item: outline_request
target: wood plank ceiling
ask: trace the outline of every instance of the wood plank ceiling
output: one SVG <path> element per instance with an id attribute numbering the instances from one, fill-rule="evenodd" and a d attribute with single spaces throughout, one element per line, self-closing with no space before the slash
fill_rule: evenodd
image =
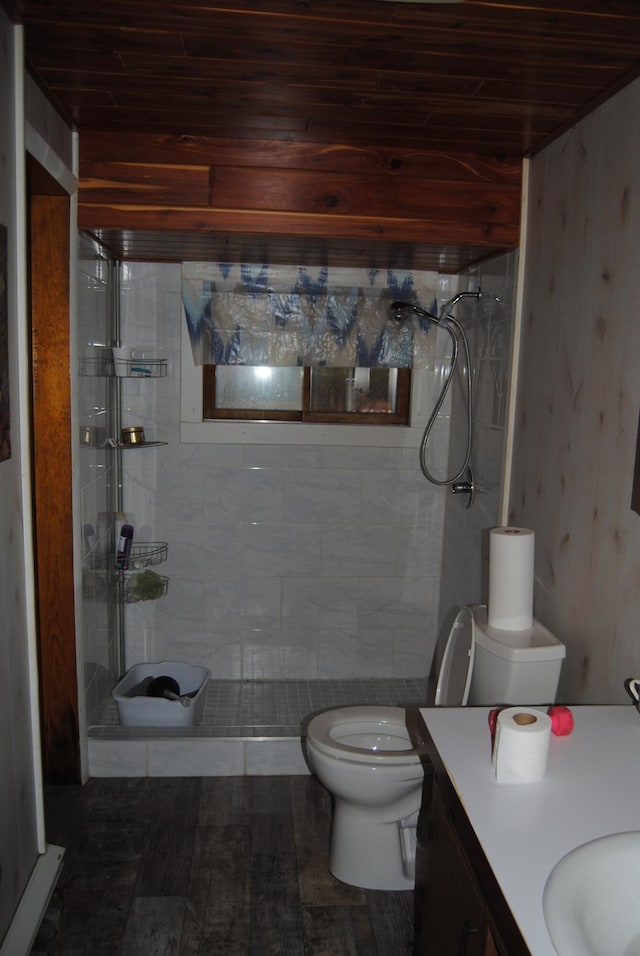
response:
<path id="1" fill-rule="evenodd" d="M 80 225 L 100 236 L 120 258 L 170 260 L 213 258 L 335 262 L 456 270 L 497 251 L 518 246 L 521 163 L 640 73 L 640 2 L 633 0 L 469 0 L 431 5 L 370 0 L 225 0 L 115 0 L 94 4 L 79 0 L 1 0 L 13 19 L 23 23 L 27 66 L 62 115 L 80 132 Z"/>

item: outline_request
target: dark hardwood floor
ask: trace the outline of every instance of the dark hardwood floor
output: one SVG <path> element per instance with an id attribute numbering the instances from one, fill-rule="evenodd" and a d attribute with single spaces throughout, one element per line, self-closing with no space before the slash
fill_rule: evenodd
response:
<path id="1" fill-rule="evenodd" d="M 409 956 L 413 951 L 413 893 L 369 891 L 342 884 L 328 873 L 331 798 L 313 776 L 91 779 L 85 787 L 50 787 L 45 794 L 48 841 L 66 847 L 65 864 L 55 893 L 63 907 L 55 947 L 55 956 L 336 956 Z"/>

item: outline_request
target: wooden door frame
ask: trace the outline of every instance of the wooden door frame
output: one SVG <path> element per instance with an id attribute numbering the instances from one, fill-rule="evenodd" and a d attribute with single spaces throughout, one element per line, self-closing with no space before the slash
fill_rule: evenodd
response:
<path id="1" fill-rule="evenodd" d="M 29 247 L 28 251 L 32 356 L 32 469 L 37 628 L 38 634 L 43 777 L 45 784 L 81 783 L 81 775 L 75 623 L 73 530 L 70 341 L 70 198 L 36 161 L 28 159 Z"/>

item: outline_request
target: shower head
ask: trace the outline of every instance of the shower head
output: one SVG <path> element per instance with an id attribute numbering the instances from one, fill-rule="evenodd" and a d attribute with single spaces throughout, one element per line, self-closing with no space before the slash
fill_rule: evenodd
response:
<path id="1" fill-rule="evenodd" d="M 425 317 L 433 322 L 438 323 L 438 317 L 415 305 L 406 301 L 399 300 L 391 303 L 390 308 L 391 317 L 398 322 L 406 321 L 412 313 Z"/>
<path id="2" fill-rule="evenodd" d="M 440 312 L 440 316 L 437 316 L 408 301 L 400 300 L 393 301 L 390 306 L 390 312 L 391 316 L 395 321 L 402 322 L 408 320 L 411 314 L 416 314 L 428 319 L 436 324 L 440 323 L 444 324 L 447 319 L 453 319 L 449 312 L 461 299 L 468 298 L 472 298 L 478 301 L 482 293 L 478 290 L 477 292 L 463 292 L 459 293 L 443 305 Z"/>
<path id="3" fill-rule="evenodd" d="M 413 307 L 410 303 L 403 301 L 393 301 L 390 306 L 390 313 L 392 318 L 397 321 L 404 321 L 409 317 L 409 313 L 412 311 Z"/>

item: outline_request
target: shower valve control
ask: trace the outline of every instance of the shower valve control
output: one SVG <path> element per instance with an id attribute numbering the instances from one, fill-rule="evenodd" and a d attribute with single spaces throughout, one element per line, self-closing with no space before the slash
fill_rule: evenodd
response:
<path id="1" fill-rule="evenodd" d="M 471 470 L 467 468 L 466 481 L 454 482 L 451 486 L 452 494 L 457 494 L 468 495 L 468 501 L 465 503 L 467 508 L 471 507 L 474 499 L 475 489 L 473 477 Z"/>

